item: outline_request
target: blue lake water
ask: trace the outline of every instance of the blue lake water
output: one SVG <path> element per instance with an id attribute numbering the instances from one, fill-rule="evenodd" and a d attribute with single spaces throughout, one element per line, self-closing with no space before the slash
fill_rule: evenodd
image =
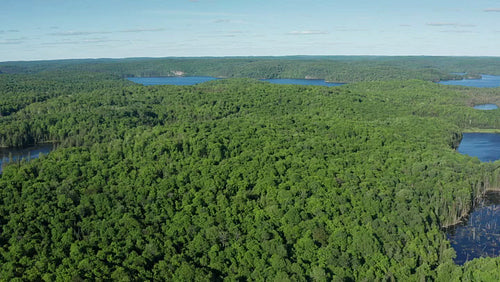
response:
<path id="1" fill-rule="evenodd" d="M 198 76 L 196 77 L 131 77 L 127 79 L 135 83 L 146 85 L 193 85 L 217 79 L 218 78 L 203 76 Z M 345 84 L 343 83 L 337 83 L 327 82 L 323 80 L 315 79 L 262 79 L 261 81 L 269 82 L 275 84 L 300 85 L 327 86 L 337 86 Z"/>
<path id="2" fill-rule="evenodd" d="M 217 79 L 213 77 L 199 76 L 193 77 L 131 77 L 127 79 L 135 83 L 142 84 L 147 86 L 150 85 L 193 85 Z"/>
<path id="3" fill-rule="evenodd" d="M 47 154 L 54 149 L 54 144 L 42 144 L 36 146 L 19 149 L 20 148 L 0 148 L 0 174 L 2 173 L 2 169 L 4 164 L 8 164 L 9 160 L 16 161 L 22 159 L 31 159 L 38 158 L 42 154 Z"/>
<path id="4" fill-rule="evenodd" d="M 304 85 L 323 86 L 339 86 L 345 84 L 343 83 L 339 83 L 327 82 L 323 80 L 317 79 L 263 79 L 260 81 L 264 81 L 269 82 L 275 84 L 297 85 Z"/>
<path id="5" fill-rule="evenodd" d="M 500 76 L 488 75 L 482 75 L 482 79 L 471 79 L 455 80 L 441 81 L 438 83 L 445 85 L 458 85 L 462 86 L 479 87 L 500 87 Z"/>
<path id="6" fill-rule="evenodd" d="M 475 207 L 468 217 L 461 223 L 446 229 L 447 238 L 458 255 L 455 259 L 455 263 L 462 264 L 475 258 L 484 257 L 495 257 L 500 255 L 500 191 L 488 191 Z M 500 159 L 500 134 L 484 133 L 465 133 L 461 142 L 458 148 L 458 152 L 472 156 L 478 157 L 481 161 L 486 162 L 495 161 Z"/>
<path id="7" fill-rule="evenodd" d="M 447 237 L 455 251 L 457 255 L 454 261 L 460 265 L 475 258 L 484 257 L 496 257 L 500 255 L 500 191 L 488 191 L 485 196 L 477 205 L 467 219 L 461 223 L 452 227 L 447 230 Z"/>
<path id="8" fill-rule="evenodd" d="M 498 106 L 495 104 L 483 104 L 481 105 L 475 105 L 474 107 L 475 109 L 484 110 L 493 110 L 498 109 Z"/>
<path id="9" fill-rule="evenodd" d="M 458 148 L 458 153 L 464 154 L 475 157 L 478 157 L 480 161 L 485 162 L 490 162 L 495 161 L 500 159 L 500 134 L 486 133 L 464 133 L 463 138 Z"/>

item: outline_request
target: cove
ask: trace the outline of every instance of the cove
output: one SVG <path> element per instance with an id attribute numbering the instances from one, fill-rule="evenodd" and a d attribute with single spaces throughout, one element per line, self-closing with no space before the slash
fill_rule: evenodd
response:
<path id="1" fill-rule="evenodd" d="M 437 82 L 440 84 L 447 85 L 458 85 L 463 86 L 478 87 L 482 88 L 493 87 L 500 87 L 500 76 L 490 75 L 486 75 L 484 73 L 480 79 L 473 79 L 451 80 Z"/>
<path id="2" fill-rule="evenodd" d="M 152 85 L 176 85 L 180 86 L 185 85 L 193 85 L 209 81 L 218 79 L 219 78 L 204 76 L 194 76 L 192 77 L 131 77 L 127 78 L 127 80 L 140 84 L 147 86 Z"/>
<path id="3" fill-rule="evenodd" d="M 459 153 L 468 155 L 474 157 L 478 157 L 480 161 L 485 162 L 492 162 L 500 159 L 500 134 L 490 133 L 464 133 L 461 143 L 459 144 L 458 151 Z"/>
<path id="4" fill-rule="evenodd" d="M 261 81 L 269 82 L 274 84 L 295 85 L 302 85 L 323 86 L 339 86 L 344 84 L 346 83 L 340 83 L 326 82 L 325 80 L 317 79 L 261 79 Z"/>
<path id="5" fill-rule="evenodd" d="M 487 191 L 484 196 L 476 202 L 474 208 L 465 220 L 458 224 L 449 227 L 445 229 L 446 235 L 457 255 L 454 262 L 461 265 L 470 260 L 481 257 L 495 257 L 500 255 L 500 191 Z M 479 158 L 481 162 L 492 162 L 500 159 L 500 134 L 486 133 L 464 133 L 462 140 L 458 148 L 459 153 Z"/>
<path id="6" fill-rule="evenodd" d="M 9 161 L 15 161 L 24 159 L 29 160 L 37 158 L 42 154 L 47 154 L 55 148 L 53 144 L 42 144 L 34 146 L 25 148 L 0 148 L 0 175 L 3 170 L 3 165 L 9 163 Z"/>

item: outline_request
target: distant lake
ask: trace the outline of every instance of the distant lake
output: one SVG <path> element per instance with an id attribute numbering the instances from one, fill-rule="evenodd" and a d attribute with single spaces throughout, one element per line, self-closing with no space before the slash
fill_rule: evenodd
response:
<path id="1" fill-rule="evenodd" d="M 261 81 L 264 81 L 269 82 L 275 84 L 297 85 L 304 85 L 323 86 L 339 86 L 344 84 L 346 83 L 339 83 L 327 82 L 323 80 L 317 79 L 261 79 Z"/>
<path id="2" fill-rule="evenodd" d="M 481 104 L 483 105 L 478 105 L 474 106 L 475 109 L 484 110 L 493 110 L 498 109 L 498 106 L 495 104 Z"/>
<path id="3" fill-rule="evenodd" d="M 209 81 L 219 79 L 214 77 L 200 76 L 194 77 L 132 77 L 126 78 L 130 81 L 147 86 L 150 85 L 193 85 Z M 346 83 L 339 83 L 327 82 L 323 80 L 317 79 L 262 79 L 260 80 L 276 84 L 299 85 L 328 86 L 338 86 Z"/>
<path id="4" fill-rule="evenodd" d="M 214 77 L 198 76 L 193 77 L 132 77 L 126 78 L 130 81 L 147 86 L 150 85 L 193 85 L 218 79 Z"/>
<path id="5" fill-rule="evenodd" d="M 34 146 L 20 149 L 18 148 L 0 148 L 0 174 L 2 173 L 2 169 L 4 164 L 8 163 L 10 158 L 15 161 L 22 159 L 31 159 L 38 158 L 42 154 L 47 154 L 54 149 L 54 144 L 41 144 Z"/>
<path id="6" fill-rule="evenodd" d="M 490 162 L 495 161 L 500 159 L 500 134 L 488 133 L 464 133 L 463 138 L 458 148 L 459 153 L 468 155 L 478 157 L 480 161 L 485 162 Z"/>
<path id="7" fill-rule="evenodd" d="M 441 81 L 437 83 L 439 83 L 445 85 L 458 85 L 462 86 L 479 87 L 484 87 L 482 88 L 491 87 L 500 87 L 500 76 L 488 75 L 482 75 L 482 79 L 473 79 L 453 80 Z"/>

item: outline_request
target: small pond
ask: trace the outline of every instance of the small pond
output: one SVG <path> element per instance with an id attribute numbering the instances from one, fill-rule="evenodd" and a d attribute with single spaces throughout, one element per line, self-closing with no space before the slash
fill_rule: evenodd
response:
<path id="1" fill-rule="evenodd" d="M 493 110 L 498 109 L 498 106 L 495 104 L 482 104 L 480 105 L 476 105 L 473 107 L 474 109 L 483 110 Z"/>
<path id="2" fill-rule="evenodd" d="M 275 84 L 297 85 L 304 85 L 323 86 L 339 86 L 344 84 L 346 83 L 340 83 L 326 82 L 325 80 L 315 79 L 261 79 L 261 81 L 264 81 L 269 82 Z"/>
<path id="3" fill-rule="evenodd" d="M 54 144 L 41 144 L 35 146 L 24 148 L 0 148 L 0 174 L 2 173 L 2 169 L 4 164 L 6 164 L 10 161 L 15 161 L 23 159 L 28 159 L 28 160 L 32 159 L 37 158 L 42 154 L 47 154 L 54 149 Z"/>
<path id="4" fill-rule="evenodd" d="M 193 77 L 132 77 L 126 78 L 130 81 L 147 86 L 152 85 L 193 85 L 218 79 L 214 77 L 200 76 L 195 76 Z"/>
<path id="5" fill-rule="evenodd" d="M 467 261 L 481 257 L 494 257 L 500 255 L 500 191 L 488 191 L 485 195 L 479 202 L 468 217 L 461 223 L 446 229 L 447 237 L 458 255 L 455 259 L 455 263 L 459 264 L 463 264 Z M 458 152 L 479 158 L 481 162 L 492 162 L 500 159 L 500 134 L 486 133 L 464 133 L 463 138 L 458 148 Z"/>
<path id="6" fill-rule="evenodd" d="M 472 79 L 454 80 L 440 81 L 439 84 L 448 85 L 458 85 L 462 86 L 479 87 L 485 88 L 488 87 L 500 87 L 500 76 L 491 75 L 487 75 L 483 74 L 481 79 Z"/>

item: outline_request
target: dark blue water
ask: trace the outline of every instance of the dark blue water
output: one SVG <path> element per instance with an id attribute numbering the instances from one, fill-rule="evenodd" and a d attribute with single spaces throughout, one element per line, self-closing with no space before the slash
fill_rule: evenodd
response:
<path id="1" fill-rule="evenodd" d="M 47 154 L 54 149 L 54 144 L 42 144 L 35 146 L 21 149 L 15 148 L 3 149 L 5 148 L 0 148 L 0 175 L 4 164 L 8 164 L 9 160 L 16 161 L 22 159 L 31 159 L 38 158 L 42 154 Z"/>
<path id="2" fill-rule="evenodd" d="M 500 76 L 488 75 L 482 75 L 482 79 L 471 79 L 457 80 L 441 81 L 438 83 L 445 85 L 458 85 L 462 86 L 479 87 L 500 87 Z"/>
<path id="3" fill-rule="evenodd" d="M 493 110 L 498 109 L 498 106 L 495 104 L 481 104 L 483 105 L 478 105 L 474 106 L 475 109 L 484 110 Z"/>
<path id="4" fill-rule="evenodd" d="M 484 257 L 495 257 L 500 255 L 500 191 L 488 191 L 485 196 L 476 206 L 466 220 L 461 223 L 451 227 L 446 230 L 447 237 L 457 254 L 455 259 L 455 263 L 462 264 L 475 258 Z M 465 133 L 458 149 L 460 153 L 478 157 L 481 161 L 486 162 L 495 161 L 500 159 L 500 134 L 484 133 Z"/>
<path id="5" fill-rule="evenodd" d="M 195 77 L 131 77 L 127 79 L 135 83 L 146 85 L 146 86 L 151 85 L 193 85 L 213 80 L 218 78 L 201 76 L 197 76 Z"/>
<path id="6" fill-rule="evenodd" d="M 455 250 L 457 255 L 454 261 L 458 264 L 462 264 L 475 258 L 484 257 L 496 257 L 500 255 L 500 191 L 489 191 L 485 194 L 485 198 L 478 203 L 474 210 L 465 221 L 448 229 L 447 234 L 448 239 Z"/>
<path id="7" fill-rule="evenodd" d="M 458 148 L 458 153 L 464 154 L 475 157 L 478 157 L 480 161 L 485 162 L 490 162 L 495 161 L 500 159 L 500 134 L 486 133 L 464 133 L 463 138 Z"/>
<path id="8" fill-rule="evenodd" d="M 275 84 L 299 85 L 304 85 L 323 86 L 339 86 L 345 84 L 343 83 L 337 83 L 327 82 L 323 80 L 315 79 L 263 79 L 260 81 L 264 81 L 269 82 Z"/>

